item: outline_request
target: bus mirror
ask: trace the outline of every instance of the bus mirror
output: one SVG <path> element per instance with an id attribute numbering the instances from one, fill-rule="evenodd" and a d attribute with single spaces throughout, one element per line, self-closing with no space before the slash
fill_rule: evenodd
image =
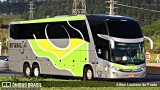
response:
<path id="1" fill-rule="evenodd" d="M 148 37 L 144 36 L 145 39 L 149 40 L 150 44 L 150 48 L 153 49 L 154 45 L 154 43 L 152 39 Z"/>
<path id="2" fill-rule="evenodd" d="M 111 44 L 111 48 L 114 49 L 115 47 L 115 42 L 114 41 L 110 36 L 101 34 L 97 34 L 97 36 L 103 39 L 108 40 L 109 40 Z"/>

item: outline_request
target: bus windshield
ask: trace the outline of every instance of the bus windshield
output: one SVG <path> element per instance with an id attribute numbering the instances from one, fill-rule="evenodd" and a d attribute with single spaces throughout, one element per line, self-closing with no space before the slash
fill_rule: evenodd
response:
<path id="1" fill-rule="evenodd" d="M 139 43 L 135 44 L 134 42 L 134 44 L 122 43 L 116 43 L 115 48 L 116 49 L 112 49 L 112 61 L 116 63 L 123 64 L 134 64 L 136 65 L 144 63 L 145 59 L 145 54 L 144 54 L 145 52 L 144 47 L 144 43 Z"/>
<path id="2" fill-rule="evenodd" d="M 139 25 L 138 22 L 134 21 L 119 21 L 107 20 L 106 23 L 107 21 L 108 32 L 109 30 L 109 35 L 113 37 L 124 38 L 131 38 L 129 39 L 136 38 L 142 38 L 143 36 Z"/>

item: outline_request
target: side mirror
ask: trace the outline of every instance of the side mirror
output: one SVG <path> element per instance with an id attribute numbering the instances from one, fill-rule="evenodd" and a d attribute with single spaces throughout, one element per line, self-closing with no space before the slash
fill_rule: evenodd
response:
<path id="1" fill-rule="evenodd" d="M 154 43 L 152 39 L 148 37 L 144 36 L 145 39 L 149 40 L 150 44 L 150 48 L 153 49 L 154 45 Z"/>
<path id="2" fill-rule="evenodd" d="M 111 48 L 114 49 L 115 47 L 115 42 L 114 41 L 110 36 L 101 34 L 97 34 L 97 36 L 103 39 L 108 40 L 109 40 L 111 44 Z"/>

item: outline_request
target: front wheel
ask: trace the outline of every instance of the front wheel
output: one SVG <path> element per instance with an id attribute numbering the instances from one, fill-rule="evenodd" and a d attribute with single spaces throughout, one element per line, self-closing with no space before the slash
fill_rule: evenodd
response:
<path id="1" fill-rule="evenodd" d="M 85 68 L 84 71 L 83 76 L 83 80 L 93 80 L 94 78 L 94 74 L 92 68 L 89 66 Z"/>
<path id="2" fill-rule="evenodd" d="M 35 77 L 39 77 L 40 75 L 40 69 L 38 65 L 33 65 L 33 76 Z"/>

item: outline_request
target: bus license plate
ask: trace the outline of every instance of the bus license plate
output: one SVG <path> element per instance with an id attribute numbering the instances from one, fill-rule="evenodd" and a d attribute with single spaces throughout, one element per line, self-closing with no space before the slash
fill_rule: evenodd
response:
<path id="1" fill-rule="evenodd" d="M 129 74 L 128 77 L 130 78 L 134 78 L 135 76 L 131 74 Z"/>

